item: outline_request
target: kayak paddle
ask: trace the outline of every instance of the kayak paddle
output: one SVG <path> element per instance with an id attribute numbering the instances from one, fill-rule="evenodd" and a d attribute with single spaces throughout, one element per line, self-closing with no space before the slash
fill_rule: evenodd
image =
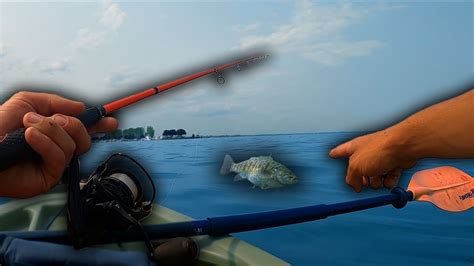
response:
<path id="1" fill-rule="evenodd" d="M 396 208 L 403 208 L 409 201 L 417 201 L 430 202 L 441 209 L 451 212 L 458 212 L 468 210 L 474 206 L 474 179 L 464 172 L 453 167 L 439 167 L 434 169 L 419 171 L 413 176 L 407 190 L 397 187 L 391 190 L 391 194 L 364 199 L 332 204 L 324 204 L 295 208 L 263 212 L 215 217 L 199 220 L 143 226 L 150 239 L 168 238 L 182 236 L 209 235 L 222 235 L 233 233 L 263 229 L 323 219 L 328 217 L 392 204 Z M 44 231 L 0 232 L 0 233 L 14 237 L 30 240 L 60 243 L 70 243 L 67 231 Z M 110 243 L 119 240 L 123 242 L 141 240 L 142 236 L 136 232 L 111 232 L 103 239 L 103 243 Z"/>
<path id="2" fill-rule="evenodd" d="M 165 91 L 188 82 L 211 74 L 215 74 L 219 84 L 226 83 L 221 71 L 234 67 L 239 71 L 244 68 L 255 62 L 265 59 L 269 55 L 257 55 L 232 62 L 198 72 L 154 87 L 101 106 L 93 107 L 89 108 L 79 115 L 79 120 L 88 128 L 96 123 L 102 118 L 122 108 L 135 103 L 149 97 Z M 0 139 L 0 171 L 4 170 L 16 163 L 22 160 L 36 156 L 36 154 L 27 143 L 24 136 L 26 128 L 20 128 L 13 132 L 7 134 Z"/>
<path id="3" fill-rule="evenodd" d="M 452 212 L 458 212 L 468 210 L 474 206 L 474 179 L 470 176 L 457 168 L 448 166 L 444 166 L 427 170 L 420 171 L 415 174 L 409 183 L 408 190 L 412 192 L 414 200 L 430 202 L 441 209 Z"/>

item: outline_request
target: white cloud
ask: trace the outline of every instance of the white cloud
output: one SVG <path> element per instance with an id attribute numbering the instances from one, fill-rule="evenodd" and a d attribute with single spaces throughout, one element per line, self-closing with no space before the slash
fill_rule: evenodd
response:
<path id="1" fill-rule="evenodd" d="M 70 64 L 68 59 L 60 59 L 62 60 L 57 60 L 50 62 L 46 64 L 41 67 L 40 71 L 45 73 L 54 74 L 60 72 L 67 72 L 70 68 Z"/>
<path id="2" fill-rule="evenodd" d="M 383 47 L 383 43 L 379 41 L 375 40 L 367 40 L 367 41 L 335 43 L 333 42 L 321 43 L 311 46 L 307 48 L 302 52 L 305 57 L 313 60 L 320 63 L 333 66 L 342 63 L 346 59 L 352 57 L 365 56 L 369 55 L 376 49 Z"/>
<path id="3" fill-rule="evenodd" d="M 132 82 L 137 79 L 140 75 L 140 71 L 136 69 L 126 66 L 122 66 L 116 71 L 111 72 L 104 80 L 107 85 L 114 87 L 120 87 Z"/>
<path id="4" fill-rule="evenodd" d="M 9 47 L 7 44 L 0 42 L 0 58 L 5 57 L 8 53 L 10 48 Z"/>
<path id="5" fill-rule="evenodd" d="M 82 28 L 77 31 L 76 37 L 71 43 L 71 47 L 75 49 L 82 50 L 88 50 L 99 47 L 105 40 L 106 38 L 106 32 L 95 31 L 88 28 Z"/>
<path id="6" fill-rule="evenodd" d="M 260 23 L 257 22 L 246 25 L 236 25 L 232 27 L 232 30 L 243 33 L 257 30 L 260 26 Z"/>
<path id="7" fill-rule="evenodd" d="M 31 73 L 36 71 L 41 68 L 41 63 L 39 59 L 35 57 L 28 58 L 14 57 L 13 57 L 11 61 L 7 66 L 7 70 L 10 71 L 15 71 L 26 72 Z"/>
<path id="8" fill-rule="evenodd" d="M 12 55 L 5 59 L 5 61 L 2 61 L 0 70 L 1 69 L 4 73 L 18 71 L 31 73 L 38 69 L 39 61 L 38 59 L 34 57 L 30 58 L 24 58 L 17 56 Z"/>
<path id="9" fill-rule="evenodd" d="M 103 10 L 102 14 L 101 14 L 99 22 L 103 25 L 115 31 L 117 31 L 123 23 L 126 16 L 125 12 L 121 10 L 121 9 L 118 4 L 114 3 L 108 3 Z"/>
<path id="10" fill-rule="evenodd" d="M 370 54 L 376 49 L 382 47 L 382 42 L 377 40 L 348 41 L 340 37 L 342 30 L 359 22 L 373 12 L 388 9 L 386 5 L 375 8 L 358 8 L 349 3 L 336 4 L 332 5 L 315 5 L 308 1 L 297 3 L 292 19 L 287 23 L 278 27 L 272 32 L 268 34 L 252 35 L 248 35 L 243 37 L 235 49 L 245 49 L 253 47 L 265 47 L 269 46 L 280 51 L 292 51 L 298 53 L 302 56 L 318 63 L 329 65 L 336 65 L 341 63 L 348 58 L 358 56 L 365 56 Z"/>
<path id="11" fill-rule="evenodd" d="M 27 58 L 15 55 L 13 55 L 8 57 L 8 58 L 1 62 L 0 73 L 12 74 L 16 72 L 21 73 L 24 75 L 35 75 L 39 73 L 55 74 L 64 72 L 68 72 L 71 68 L 71 64 L 69 59 L 63 58 L 65 59 L 51 60 L 39 59 L 35 57 L 29 57 Z"/>
<path id="12" fill-rule="evenodd" d="M 100 14 L 98 20 L 100 24 L 98 27 L 84 27 L 79 29 L 74 40 L 70 44 L 73 49 L 82 50 L 91 50 L 98 47 L 104 43 L 107 39 L 111 37 L 114 32 L 117 32 L 123 23 L 126 16 L 126 13 L 122 10 L 118 4 L 109 2 L 105 2 L 103 6 Z M 102 25 L 103 27 L 99 26 Z"/>

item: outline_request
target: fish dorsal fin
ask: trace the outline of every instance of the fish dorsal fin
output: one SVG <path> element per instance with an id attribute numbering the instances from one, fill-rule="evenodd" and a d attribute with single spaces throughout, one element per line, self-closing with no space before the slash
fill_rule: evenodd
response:
<path id="1" fill-rule="evenodd" d="M 274 161 L 272 157 L 270 156 L 259 156 L 258 159 L 263 161 L 267 161 L 269 162 Z"/>

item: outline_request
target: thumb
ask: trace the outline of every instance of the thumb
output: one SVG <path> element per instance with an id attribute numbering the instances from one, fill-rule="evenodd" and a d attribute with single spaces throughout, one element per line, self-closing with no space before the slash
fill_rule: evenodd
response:
<path id="1" fill-rule="evenodd" d="M 353 150 L 353 142 L 355 141 L 351 140 L 340 145 L 330 151 L 329 156 L 333 158 L 347 157 L 351 156 L 354 151 Z"/>

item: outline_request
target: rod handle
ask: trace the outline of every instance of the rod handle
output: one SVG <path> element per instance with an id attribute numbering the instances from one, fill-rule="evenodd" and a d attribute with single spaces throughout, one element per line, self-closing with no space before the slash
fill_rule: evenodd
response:
<path id="1" fill-rule="evenodd" d="M 25 136 L 25 128 L 19 128 L 13 132 L 6 134 L 0 142 L 0 172 L 7 169 L 18 162 L 26 159 L 27 158 L 31 159 L 34 158 L 39 158 L 39 156 L 34 152 L 26 141 Z"/>
<path id="2" fill-rule="evenodd" d="M 101 106 L 97 107 L 91 107 L 87 109 L 78 116 L 78 118 L 84 125 L 87 128 L 93 125 L 99 121 L 100 119 L 104 117 L 106 113 L 104 108 Z"/>
<path id="3" fill-rule="evenodd" d="M 26 141 L 25 136 L 26 128 L 19 128 L 13 132 L 6 134 L 0 141 L 0 171 L 6 170 L 15 164 L 21 161 L 40 159 L 39 155 L 35 152 L 33 150 Z M 105 115 L 105 111 L 103 107 L 93 107 L 87 109 L 79 115 L 79 119 L 87 128 L 93 125 L 97 122 Z"/>

